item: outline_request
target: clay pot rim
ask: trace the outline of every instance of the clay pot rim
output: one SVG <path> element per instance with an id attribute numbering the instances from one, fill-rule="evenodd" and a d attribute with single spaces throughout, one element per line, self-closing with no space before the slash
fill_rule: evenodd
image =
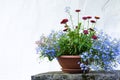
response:
<path id="1" fill-rule="evenodd" d="M 80 56 L 78 55 L 61 55 L 63 56 L 59 56 L 59 58 L 80 58 Z"/>

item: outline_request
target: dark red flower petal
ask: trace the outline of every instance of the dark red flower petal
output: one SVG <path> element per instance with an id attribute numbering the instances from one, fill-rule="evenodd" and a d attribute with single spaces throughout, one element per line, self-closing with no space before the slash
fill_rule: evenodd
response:
<path id="1" fill-rule="evenodd" d="M 100 17 L 99 16 L 95 16 L 95 19 L 100 19 Z"/>
<path id="2" fill-rule="evenodd" d="M 68 21 L 68 19 L 63 19 L 61 22 L 61 24 L 66 24 Z"/>
<path id="3" fill-rule="evenodd" d="M 88 30 L 84 30 L 83 32 L 84 34 L 88 34 Z"/>
<path id="4" fill-rule="evenodd" d="M 86 20 L 88 18 L 86 17 L 82 17 L 83 20 Z"/>
<path id="5" fill-rule="evenodd" d="M 96 21 L 95 20 L 91 20 L 91 23 L 96 23 Z"/>
<path id="6" fill-rule="evenodd" d="M 89 29 L 90 31 L 94 31 L 94 29 L 90 28 Z"/>
<path id="7" fill-rule="evenodd" d="M 67 28 L 66 28 L 62 31 L 67 31 L 69 29 Z"/>
<path id="8" fill-rule="evenodd" d="M 78 27 L 79 26 L 76 26 L 76 30 Z"/>
<path id="9" fill-rule="evenodd" d="M 87 19 L 91 19 L 92 17 L 91 16 L 87 16 Z"/>
<path id="10" fill-rule="evenodd" d="M 80 12 L 79 8 L 78 10 L 74 10 L 77 12 Z"/>
<path id="11" fill-rule="evenodd" d="M 94 35 L 93 34 L 92 39 L 96 39 L 95 40 L 98 38 L 96 37 L 98 36 Z"/>

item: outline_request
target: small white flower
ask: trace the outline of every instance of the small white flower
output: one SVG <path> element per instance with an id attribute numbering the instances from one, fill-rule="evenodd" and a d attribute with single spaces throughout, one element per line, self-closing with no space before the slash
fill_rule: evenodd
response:
<path id="1" fill-rule="evenodd" d="M 84 55 L 81 55 L 81 58 L 84 58 Z"/>
<path id="2" fill-rule="evenodd" d="M 80 64 L 80 62 L 76 63 L 79 64 Z"/>
<path id="3" fill-rule="evenodd" d="M 81 70 L 84 70 L 84 68 L 81 68 Z"/>

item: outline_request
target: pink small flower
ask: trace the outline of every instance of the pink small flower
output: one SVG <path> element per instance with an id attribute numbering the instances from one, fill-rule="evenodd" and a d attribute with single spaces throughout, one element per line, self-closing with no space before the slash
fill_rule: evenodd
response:
<path id="1" fill-rule="evenodd" d="M 83 20 L 86 20 L 88 18 L 86 17 L 82 17 Z"/>
<path id="2" fill-rule="evenodd" d="M 95 20 L 91 20 L 91 23 L 96 23 L 96 21 Z"/>
<path id="3" fill-rule="evenodd" d="M 68 19 L 63 19 L 61 22 L 61 24 L 66 24 L 68 21 Z"/>
<path id="4" fill-rule="evenodd" d="M 98 36 L 94 35 L 93 34 L 92 39 L 96 39 L 95 40 L 98 38 L 96 37 Z"/>
<path id="5" fill-rule="evenodd" d="M 78 10 L 74 10 L 77 12 L 80 12 L 79 8 Z"/>
<path id="6" fill-rule="evenodd" d="M 88 34 L 88 30 L 84 30 L 83 32 L 84 34 Z"/>
<path id="7" fill-rule="evenodd" d="M 91 16 L 87 16 L 87 19 L 91 19 L 92 17 Z"/>

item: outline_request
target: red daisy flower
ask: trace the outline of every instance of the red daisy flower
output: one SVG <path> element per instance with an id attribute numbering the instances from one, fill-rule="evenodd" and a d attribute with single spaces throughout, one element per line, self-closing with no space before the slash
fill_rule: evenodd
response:
<path id="1" fill-rule="evenodd" d="M 87 19 L 91 19 L 92 17 L 91 16 L 87 16 Z"/>
<path id="2" fill-rule="evenodd" d="M 68 19 L 63 19 L 61 22 L 61 24 L 66 24 L 68 21 Z"/>
<path id="3" fill-rule="evenodd" d="M 95 20 L 91 20 L 91 23 L 96 23 L 96 21 Z"/>
<path id="4" fill-rule="evenodd" d="M 79 8 L 78 10 L 74 10 L 77 12 L 80 12 Z"/>
<path id="5" fill-rule="evenodd" d="M 96 39 L 95 40 L 98 38 L 96 37 L 98 36 L 94 35 L 93 34 L 92 39 Z"/>
<path id="6" fill-rule="evenodd" d="M 86 20 L 88 18 L 86 17 L 82 17 L 83 20 Z"/>
<path id="7" fill-rule="evenodd" d="M 88 34 L 88 30 L 84 30 L 83 32 L 84 34 Z"/>

